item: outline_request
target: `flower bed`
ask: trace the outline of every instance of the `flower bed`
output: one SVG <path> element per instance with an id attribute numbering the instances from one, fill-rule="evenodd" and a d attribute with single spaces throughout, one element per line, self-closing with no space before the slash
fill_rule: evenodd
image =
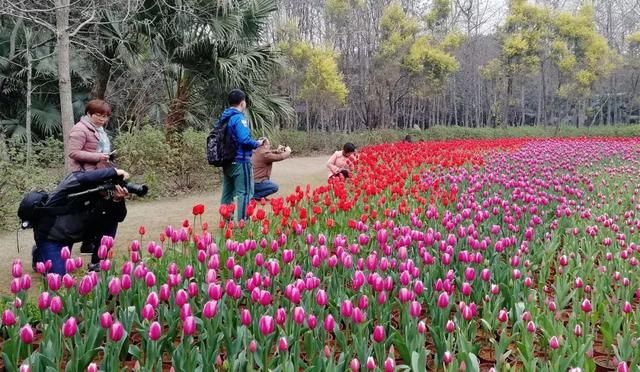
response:
<path id="1" fill-rule="evenodd" d="M 103 238 L 101 272 L 85 274 L 75 270 L 83 264 L 69 257 L 66 277 L 46 273 L 46 262 L 37 266 L 41 273 L 31 278 L 16 261 L 11 288 L 17 298 L 2 313 L 3 360 L 6 369 L 57 370 L 118 370 L 124 367 L 152 370 L 319 370 L 460 370 L 516 369 L 562 371 L 577 368 L 595 370 L 639 368 L 640 276 L 637 271 L 640 248 L 634 241 L 640 228 L 638 194 L 640 188 L 639 141 L 635 139 L 588 139 L 538 140 L 511 139 L 490 141 L 452 141 L 370 146 L 361 151 L 355 177 L 313 189 L 301 186 L 288 197 L 249 205 L 250 222 L 236 224 L 226 221 L 234 206 L 221 206 L 220 230 L 212 231 L 202 219 L 203 206 L 194 206 L 194 216 L 178 228 L 166 227 L 155 242 L 141 227 L 139 241 L 130 242 L 128 256 L 116 265 L 110 256 L 113 241 Z M 26 291 L 33 285 L 42 285 L 37 312 L 27 311 Z"/>

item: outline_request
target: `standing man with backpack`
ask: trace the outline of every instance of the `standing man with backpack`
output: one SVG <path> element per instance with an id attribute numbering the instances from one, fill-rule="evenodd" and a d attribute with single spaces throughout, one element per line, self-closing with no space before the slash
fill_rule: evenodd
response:
<path id="1" fill-rule="evenodd" d="M 263 143 L 253 139 L 244 112 L 247 106 L 245 93 L 237 88 L 229 93 L 228 99 L 229 107 L 221 114 L 215 126 L 222 130 L 224 153 L 232 152 L 235 147 L 235 155 L 222 157 L 227 158 L 221 164 L 223 171 L 223 177 L 222 204 L 231 204 L 234 197 L 237 197 L 237 220 L 246 219 L 247 206 L 253 194 L 253 174 L 251 158 L 254 149 L 258 148 Z"/>

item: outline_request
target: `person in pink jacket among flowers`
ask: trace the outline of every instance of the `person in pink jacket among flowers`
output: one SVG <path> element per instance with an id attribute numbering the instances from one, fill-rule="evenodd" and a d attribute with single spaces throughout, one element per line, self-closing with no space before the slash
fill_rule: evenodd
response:
<path id="1" fill-rule="evenodd" d="M 338 178 L 349 178 L 354 165 L 353 161 L 356 150 L 356 146 L 352 143 L 346 143 L 341 151 L 336 151 L 331 157 L 328 161 L 326 165 L 329 171 L 328 175 L 329 179 Z"/>

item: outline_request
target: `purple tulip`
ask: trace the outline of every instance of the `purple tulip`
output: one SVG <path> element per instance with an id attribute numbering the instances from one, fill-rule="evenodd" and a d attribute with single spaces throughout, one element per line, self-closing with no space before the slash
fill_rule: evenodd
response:
<path id="1" fill-rule="evenodd" d="M 104 312 L 100 317 L 100 322 L 101 326 L 103 329 L 107 329 L 111 327 L 113 324 L 113 320 L 112 315 L 108 312 Z"/>
<path id="2" fill-rule="evenodd" d="M 150 340 L 155 341 L 159 340 L 162 334 L 162 329 L 160 324 L 156 321 L 154 321 L 150 326 L 148 333 L 148 336 Z"/>
<path id="3" fill-rule="evenodd" d="M 58 296 L 54 296 L 51 300 L 50 306 L 49 307 L 52 313 L 57 314 L 61 312 L 63 308 L 63 304 L 61 298 Z"/>
<path id="4" fill-rule="evenodd" d="M 195 332 L 197 328 L 196 322 L 194 317 L 192 316 L 187 316 L 183 322 L 183 329 L 184 335 L 189 336 L 193 335 Z"/>
<path id="5" fill-rule="evenodd" d="M 114 322 L 111 326 L 109 330 L 109 336 L 112 341 L 117 342 L 121 340 L 124 335 L 124 329 L 123 325 L 119 322 Z"/>
<path id="6" fill-rule="evenodd" d="M 259 321 L 259 329 L 262 334 L 266 336 L 274 332 L 275 331 L 275 327 L 276 325 L 274 320 L 273 317 L 266 315 L 262 315 Z"/>
<path id="7" fill-rule="evenodd" d="M 10 327 L 16 324 L 16 318 L 14 313 L 9 309 L 5 309 L 2 314 L 2 325 L 6 327 Z"/>

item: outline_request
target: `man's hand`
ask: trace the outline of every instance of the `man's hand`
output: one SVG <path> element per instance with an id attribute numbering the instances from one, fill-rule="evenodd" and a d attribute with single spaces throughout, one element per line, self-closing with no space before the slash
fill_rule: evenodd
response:
<path id="1" fill-rule="evenodd" d="M 284 149 L 285 152 L 289 152 L 290 153 L 292 151 L 290 147 L 288 146 L 287 145 Z"/>
<path id="2" fill-rule="evenodd" d="M 116 169 L 117 175 L 123 177 L 123 180 L 128 180 L 130 177 L 129 173 L 121 169 Z"/>
<path id="3" fill-rule="evenodd" d="M 114 200 L 116 201 L 120 201 L 126 198 L 129 194 L 127 189 L 120 186 L 121 185 L 116 185 L 112 195 Z"/>
<path id="4" fill-rule="evenodd" d="M 265 141 L 261 139 L 260 139 L 256 141 L 258 143 L 258 147 L 260 147 L 264 145 Z"/>
<path id="5" fill-rule="evenodd" d="M 277 149 L 278 153 L 279 152 L 285 151 L 285 147 L 283 145 L 279 145 Z"/>

